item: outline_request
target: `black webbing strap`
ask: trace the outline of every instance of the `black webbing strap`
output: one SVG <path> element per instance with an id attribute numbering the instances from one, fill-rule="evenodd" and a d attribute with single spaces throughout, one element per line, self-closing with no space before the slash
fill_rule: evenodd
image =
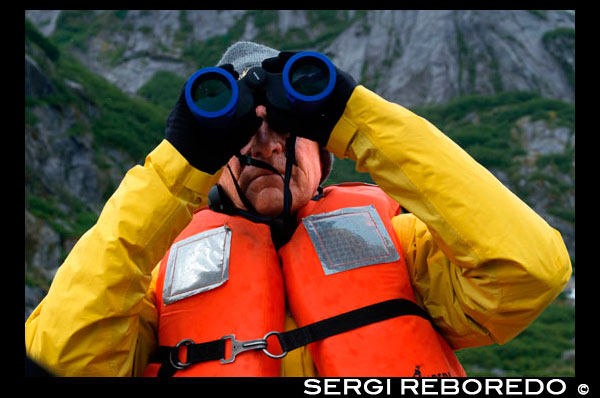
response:
<path id="1" fill-rule="evenodd" d="M 234 361 L 236 353 L 252 349 L 262 349 L 268 355 L 275 358 L 281 358 L 288 352 L 308 344 L 373 323 L 400 316 L 413 315 L 421 317 L 431 322 L 431 319 L 427 312 L 422 309 L 413 302 L 405 299 L 393 299 L 357 309 L 292 330 L 283 333 L 275 332 L 270 332 L 262 339 L 244 342 L 238 341 L 232 336 L 227 336 L 217 340 L 197 344 L 190 340 L 182 340 L 175 347 L 160 346 L 155 358 L 150 361 L 163 363 L 158 373 L 158 377 L 171 377 L 177 370 L 184 369 L 196 363 L 214 360 L 220 360 L 225 363 Z M 272 334 L 276 334 L 284 353 L 278 355 L 270 354 L 267 350 L 267 337 Z M 232 354 L 230 359 L 225 360 L 225 342 L 229 337 L 232 342 Z M 187 347 L 187 358 L 185 363 L 179 362 L 179 350 L 182 345 Z M 237 352 L 233 352 L 234 347 L 240 348 Z"/>
<path id="2" fill-rule="evenodd" d="M 155 358 L 150 361 L 163 363 L 157 375 L 159 377 L 170 377 L 179 370 L 184 369 L 193 364 L 203 362 L 214 360 L 219 360 L 225 357 L 225 339 L 221 339 L 197 344 L 191 340 L 182 340 L 175 347 L 159 346 Z M 187 352 L 187 358 L 185 363 L 179 362 L 179 350 L 182 345 L 186 346 Z"/>
<path id="3" fill-rule="evenodd" d="M 292 134 L 286 138 L 286 145 L 285 152 L 286 160 L 284 180 L 284 201 L 283 214 L 284 218 L 291 216 L 292 196 L 290 185 L 290 183 L 292 176 L 292 166 L 297 165 L 295 157 L 296 135 Z"/>
<path id="4" fill-rule="evenodd" d="M 414 315 L 419 316 L 431 321 L 428 313 L 411 301 L 404 299 L 393 299 L 351 311 L 329 318 L 283 333 L 278 336 L 282 348 L 286 353 L 307 344 L 373 323 L 399 316 L 410 315 Z"/>
<path id="5" fill-rule="evenodd" d="M 243 155 L 239 153 L 235 155 L 239 161 L 241 166 L 253 166 L 261 168 L 266 169 L 278 175 L 283 178 L 281 174 L 275 167 L 268 163 L 251 157 L 247 155 Z"/>

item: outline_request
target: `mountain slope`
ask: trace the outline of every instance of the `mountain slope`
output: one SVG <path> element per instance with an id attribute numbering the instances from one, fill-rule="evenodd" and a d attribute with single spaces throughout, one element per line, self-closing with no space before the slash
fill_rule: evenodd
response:
<path id="1" fill-rule="evenodd" d="M 118 10 L 114 11 L 29 11 L 26 15 L 59 43 L 67 45 L 89 69 L 98 73 L 127 93 L 134 94 L 159 70 L 167 70 L 186 78 L 200 66 L 213 65 L 228 45 L 237 40 L 255 40 L 280 49 L 315 49 L 329 54 L 337 65 L 350 73 L 362 83 L 389 99 L 407 106 L 446 102 L 456 96 L 468 94 L 493 94 L 503 91 L 522 90 L 539 92 L 543 96 L 572 102 L 574 98 L 574 13 L 567 11 L 434 11 L 402 10 L 344 11 L 326 10 L 185 11 Z"/>

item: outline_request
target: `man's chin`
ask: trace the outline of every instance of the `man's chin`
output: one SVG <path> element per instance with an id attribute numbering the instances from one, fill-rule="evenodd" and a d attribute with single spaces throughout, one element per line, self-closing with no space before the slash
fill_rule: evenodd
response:
<path id="1" fill-rule="evenodd" d="M 283 210 L 283 193 L 280 188 L 272 187 L 266 187 L 261 190 L 253 200 L 250 200 L 259 214 L 269 217 L 274 217 L 280 214 Z"/>

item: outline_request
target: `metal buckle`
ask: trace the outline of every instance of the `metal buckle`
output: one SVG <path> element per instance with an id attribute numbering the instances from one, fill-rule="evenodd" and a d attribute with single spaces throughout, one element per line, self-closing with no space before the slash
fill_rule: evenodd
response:
<path id="1" fill-rule="evenodd" d="M 220 359 L 221 363 L 225 364 L 234 362 L 236 355 L 242 352 L 250 350 L 263 349 L 267 347 L 267 343 L 265 339 L 260 339 L 244 341 L 239 341 L 235 339 L 235 335 L 227 335 L 222 337 L 222 339 L 231 339 L 231 358 L 228 359 L 224 358 Z"/>
<path id="2" fill-rule="evenodd" d="M 242 352 L 252 350 L 262 349 L 265 354 L 270 357 L 276 359 L 284 357 L 287 353 L 285 350 L 282 354 L 277 355 L 270 353 L 267 349 L 268 344 L 267 339 L 270 335 L 276 334 L 279 336 L 280 333 L 276 331 L 271 331 L 266 334 L 262 339 L 251 340 L 245 341 L 239 341 L 235 339 L 235 335 L 227 335 L 222 337 L 222 339 L 231 339 L 231 358 L 224 358 L 220 359 L 221 364 L 226 364 L 234 362 L 236 355 Z"/>
<path id="3" fill-rule="evenodd" d="M 179 349 L 181 345 L 187 346 L 194 343 L 194 341 L 190 339 L 183 339 L 174 346 L 170 353 L 169 358 L 171 365 L 175 368 L 181 370 L 186 368 L 191 365 L 191 362 L 181 363 L 179 360 Z M 175 362 L 173 357 L 175 356 Z"/>

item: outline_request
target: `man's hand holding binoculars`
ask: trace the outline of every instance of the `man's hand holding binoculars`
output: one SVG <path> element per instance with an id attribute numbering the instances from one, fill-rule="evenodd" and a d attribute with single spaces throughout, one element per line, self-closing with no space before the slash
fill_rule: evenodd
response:
<path id="1" fill-rule="evenodd" d="M 254 100 L 252 96 L 245 99 L 251 103 L 245 105 L 248 108 L 252 107 L 252 111 L 238 112 L 228 119 L 226 123 L 201 123 L 191 110 L 186 100 L 186 86 L 184 86 L 174 107 L 167 118 L 165 133 L 165 137 L 186 159 L 192 166 L 209 174 L 215 174 L 234 155 L 247 143 L 263 121 L 255 112 Z M 225 65 L 218 67 L 237 78 L 237 74 L 231 65 Z"/>
<path id="2" fill-rule="evenodd" d="M 276 57 L 265 59 L 260 67 L 252 68 L 238 81 L 238 74 L 230 64 L 200 69 L 189 78 L 167 120 L 165 135 L 167 140 L 197 169 L 213 175 L 248 142 L 263 121 L 256 114 L 256 107 L 263 104 L 267 109 L 267 121 L 272 129 L 283 134 L 289 133 L 315 141 L 325 147 L 333 128 L 343 113 L 347 102 L 356 86 L 356 82 L 350 75 L 334 66 L 328 58 L 318 52 L 305 51 L 301 52 L 282 52 Z"/>

